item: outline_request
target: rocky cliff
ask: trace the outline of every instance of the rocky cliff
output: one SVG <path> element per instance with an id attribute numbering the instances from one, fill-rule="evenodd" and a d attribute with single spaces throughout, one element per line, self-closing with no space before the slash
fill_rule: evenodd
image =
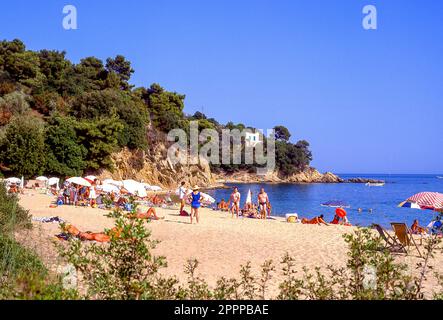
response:
<path id="1" fill-rule="evenodd" d="M 185 181 L 189 185 L 198 185 L 204 187 L 212 187 L 217 184 L 212 174 L 208 163 L 201 163 L 197 165 L 178 165 L 174 166 L 167 159 L 167 148 L 163 145 L 158 145 L 153 152 L 132 151 L 125 149 L 112 155 L 114 171 L 103 170 L 97 175 L 102 179 L 111 178 L 119 180 L 132 179 L 153 185 L 157 185 L 167 189 L 176 188 L 181 181 Z"/>
<path id="2" fill-rule="evenodd" d="M 308 168 L 302 172 L 293 175 L 288 177 L 283 177 L 277 172 L 272 172 L 265 176 L 258 176 L 254 173 L 242 171 L 231 174 L 222 173 L 214 175 L 217 182 L 222 183 L 229 183 L 227 182 L 236 183 L 264 182 L 273 183 L 341 183 L 346 182 L 336 175 L 332 173 L 328 172 L 323 174 L 314 168 Z"/>

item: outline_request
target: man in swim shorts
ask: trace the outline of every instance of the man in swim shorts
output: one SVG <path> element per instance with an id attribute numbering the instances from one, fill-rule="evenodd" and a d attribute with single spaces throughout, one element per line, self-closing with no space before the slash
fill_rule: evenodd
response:
<path id="1" fill-rule="evenodd" d="M 267 212 L 269 201 L 268 195 L 267 194 L 264 189 L 265 188 L 261 188 L 261 190 L 259 194 L 258 195 L 258 199 L 260 214 L 260 218 L 262 219 L 266 219 L 267 217 Z"/>
<path id="2" fill-rule="evenodd" d="M 232 216 L 233 218 L 234 216 L 234 211 L 236 211 L 236 214 L 237 218 L 239 217 L 240 207 L 241 194 L 239 192 L 237 187 L 235 187 L 233 193 L 231 194 L 230 201 L 232 204 L 231 210 Z"/>
<path id="3" fill-rule="evenodd" d="M 184 180 L 181 184 L 180 189 L 179 187 L 178 193 L 180 201 L 180 213 L 182 212 L 185 206 L 185 202 L 186 196 L 187 191 L 185 187 L 185 183 Z"/>

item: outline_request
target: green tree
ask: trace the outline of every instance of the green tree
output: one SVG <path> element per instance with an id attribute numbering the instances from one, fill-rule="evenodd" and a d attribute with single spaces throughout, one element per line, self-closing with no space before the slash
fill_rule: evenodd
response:
<path id="1" fill-rule="evenodd" d="M 13 116 L 22 116 L 26 114 L 30 111 L 29 102 L 28 104 L 29 96 L 19 91 L 14 91 L 14 92 L 7 94 L 0 98 L 0 126 L 5 125 L 10 121 Z"/>
<path id="2" fill-rule="evenodd" d="M 47 172 L 58 175 L 71 176 L 81 175 L 86 166 L 84 159 L 86 155 L 86 151 L 78 141 L 79 140 L 76 131 L 77 122 L 73 119 L 68 117 L 63 117 L 56 115 L 49 119 L 46 129 L 46 135 L 45 140 L 47 156 Z"/>
<path id="3" fill-rule="evenodd" d="M 53 51 L 47 50 L 43 50 L 38 53 L 39 59 L 39 63 L 40 71 L 45 77 L 45 85 L 44 90 L 57 91 L 59 92 L 61 87 L 62 82 L 65 80 L 65 75 L 71 70 L 72 66 L 71 62 L 65 58 L 66 52 Z"/>
<path id="4" fill-rule="evenodd" d="M 140 99 L 127 93 L 110 89 L 100 91 L 87 92 L 78 97 L 73 104 L 70 113 L 78 119 L 95 119 L 117 115 L 123 126 L 123 128 L 118 138 L 119 145 L 123 147 L 126 146 L 132 149 L 142 148 L 143 149 L 147 147 L 146 136 L 147 124 L 149 119 L 146 107 Z"/>
<path id="5" fill-rule="evenodd" d="M 129 61 L 122 55 L 118 55 L 114 58 L 108 58 L 106 62 L 106 69 L 109 74 L 113 74 L 117 75 L 120 80 L 120 88 L 123 90 L 129 90 L 131 87 L 128 82 L 130 80 L 131 76 L 134 72 Z"/>
<path id="6" fill-rule="evenodd" d="M 45 168 L 46 158 L 44 139 L 44 126 L 38 119 L 32 116 L 15 117 L 6 128 L 5 133 L 0 142 L 0 159 L 4 166 L 8 167 L 13 173 L 24 176 L 27 178 L 42 174 Z"/>
<path id="7" fill-rule="evenodd" d="M 180 128 L 184 128 L 184 112 L 183 114 L 185 96 L 174 92 L 169 92 L 164 89 L 158 84 L 152 84 L 149 89 L 142 89 L 141 97 L 145 102 L 147 106 L 154 126 L 164 132 L 167 132 L 173 129 Z"/>
<path id="8" fill-rule="evenodd" d="M 113 152 L 118 148 L 118 138 L 123 129 L 123 126 L 117 117 L 113 117 L 111 118 L 104 118 L 92 120 L 84 120 L 79 122 L 77 126 L 77 133 L 79 140 L 79 144 L 81 144 L 86 153 L 86 168 L 97 170 L 101 168 L 112 168 L 112 161 L 110 157 Z"/>
<path id="9" fill-rule="evenodd" d="M 284 141 L 288 142 L 291 136 L 291 134 L 287 128 L 281 125 L 279 126 L 274 127 L 275 135 L 275 139 L 277 140 Z"/>

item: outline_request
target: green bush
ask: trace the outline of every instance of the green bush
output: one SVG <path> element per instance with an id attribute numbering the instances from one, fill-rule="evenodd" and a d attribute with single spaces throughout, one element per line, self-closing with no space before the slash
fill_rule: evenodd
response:
<path id="1" fill-rule="evenodd" d="M 2 183 L 0 183 L 0 234 L 10 234 L 14 231 L 20 228 L 30 228 L 31 225 L 29 212 L 21 207 L 18 203 L 18 197 L 14 194 L 8 194 L 5 185 Z"/>
<path id="2" fill-rule="evenodd" d="M 33 177 L 42 174 L 46 163 L 46 153 L 44 139 L 44 127 L 42 122 L 38 118 L 31 116 L 23 116 L 21 117 L 15 117 L 10 124 L 6 127 L 4 135 L 0 142 L 0 161 L 15 174 L 25 176 L 26 178 Z"/>

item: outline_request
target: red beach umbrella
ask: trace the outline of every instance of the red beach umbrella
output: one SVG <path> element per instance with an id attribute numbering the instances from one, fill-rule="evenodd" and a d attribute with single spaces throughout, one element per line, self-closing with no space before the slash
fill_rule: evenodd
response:
<path id="1" fill-rule="evenodd" d="M 337 216 L 341 218 L 344 218 L 347 214 L 346 210 L 345 210 L 342 208 L 337 208 L 335 211 Z"/>
<path id="2" fill-rule="evenodd" d="M 412 196 L 400 205 L 405 206 L 404 203 L 409 203 L 419 207 L 424 210 L 427 209 L 429 210 L 440 211 L 443 209 L 443 195 L 442 193 L 432 192 L 422 192 Z"/>

